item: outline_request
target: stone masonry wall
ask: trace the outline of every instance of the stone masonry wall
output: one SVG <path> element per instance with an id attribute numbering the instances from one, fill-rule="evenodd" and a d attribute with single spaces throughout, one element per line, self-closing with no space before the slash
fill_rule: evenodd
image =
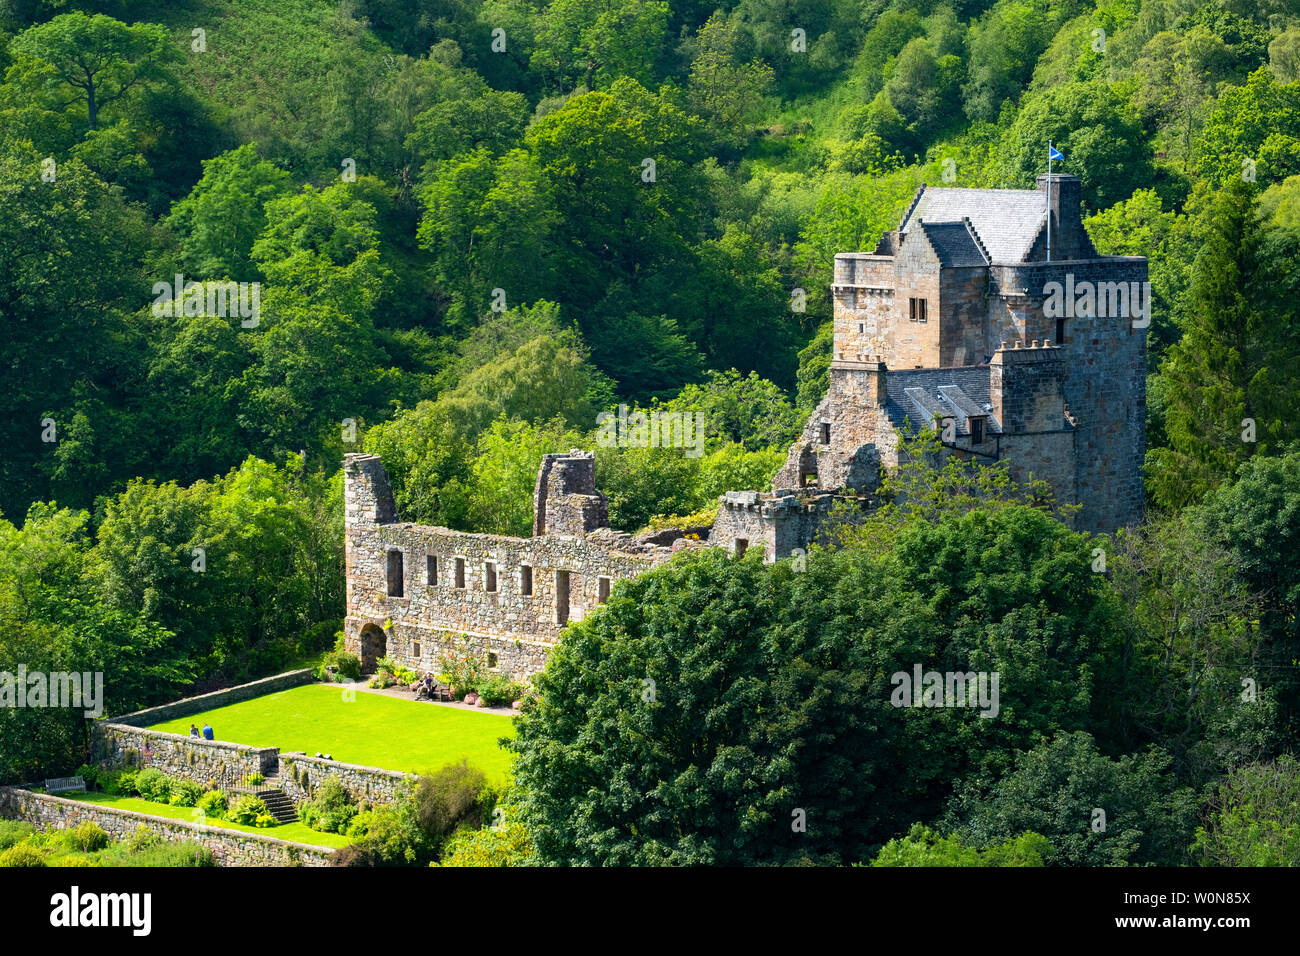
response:
<path id="1" fill-rule="evenodd" d="M 397 798 L 399 789 L 404 783 L 413 782 L 417 779 L 416 775 L 350 764 L 306 755 L 300 752 L 291 752 L 281 756 L 280 787 L 296 804 L 310 799 L 316 787 L 327 777 L 335 777 L 354 801 L 375 804 L 392 802 Z"/>
<path id="2" fill-rule="evenodd" d="M 138 727 L 146 727 L 188 716 L 310 683 L 314 680 L 311 669 L 300 669 L 198 696 L 116 717 L 112 722 Z"/>
<path id="3" fill-rule="evenodd" d="M 72 828 L 87 821 L 96 823 L 117 841 L 133 836 L 139 826 L 144 825 L 169 841 L 192 840 L 209 848 L 220 866 L 327 866 L 335 852 L 332 848 L 311 845 L 174 819 L 139 813 L 8 787 L 0 787 L 0 818 L 26 821 L 41 829 L 54 828 Z"/>
<path id="4" fill-rule="evenodd" d="M 212 783 L 223 786 L 254 772 L 273 775 L 278 764 L 279 748 L 260 748 L 219 740 L 209 741 L 184 735 L 148 730 L 123 724 L 100 721 L 92 726 L 92 761 L 111 768 L 128 765 L 159 769 L 165 773 L 204 785 Z"/>
<path id="5" fill-rule="evenodd" d="M 601 595 L 619 579 L 634 577 L 671 556 L 671 549 L 640 542 L 607 529 L 571 534 L 546 534 L 529 538 L 463 532 L 396 521 L 376 522 L 368 517 L 393 511 L 375 499 L 389 487 L 381 462 L 373 456 L 349 455 L 345 463 L 345 492 L 347 515 L 346 560 L 348 611 L 344 631 L 348 648 L 369 664 L 384 654 L 420 672 L 434 671 L 442 654 L 452 651 L 495 656 L 498 672 L 519 680 L 542 668 L 546 650 L 557 642 L 565 623 L 582 619 L 601 603 Z M 539 481 L 540 507 L 550 516 L 560 503 L 552 499 L 562 488 L 567 498 L 588 489 L 578 467 L 571 476 L 562 465 L 572 454 L 553 460 L 545 483 Z M 568 475 L 569 484 L 558 483 L 558 474 Z M 567 582 L 568 599 L 562 599 Z"/>

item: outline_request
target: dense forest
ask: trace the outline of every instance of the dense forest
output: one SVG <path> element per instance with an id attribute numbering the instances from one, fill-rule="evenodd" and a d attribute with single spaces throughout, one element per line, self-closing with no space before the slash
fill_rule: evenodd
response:
<path id="1" fill-rule="evenodd" d="M 723 490 L 767 487 L 828 381 L 833 255 L 872 248 L 922 184 L 1032 188 L 1052 141 L 1082 183 L 1087 227 L 1100 253 L 1148 256 L 1155 307 L 1148 337 L 1146 523 L 1108 538 L 1083 535 L 996 479 L 936 471 L 895 476 L 911 503 L 884 509 L 796 568 L 701 551 L 616 589 L 607 610 L 569 629 L 520 721 L 512 809 L 546 862 L 654 863 L 1269 864 L 1300 864 L 1300 445 L 1300 0 L 102 0 L 0 0 L 0 444 L 0 669 L 102 670 L 110 714 L 309 662 L 332 647 L 343 611 L 341 457 L 351 450 L 381 454 L 405 519 L 475 531 L 527 535 L 541 454 L 594 445 L 598 414 L 618 405 L 704 413 L 705 449 L 597 448 L 597 479 L 618 530 L 708 523 Z M 1002 718 L 888 708 L 887 676 L 902 658 L 1003 672 Z M 0 781 L 26 780 L 79 763 L 86 739 L 80 716 L 0 709 Z M 257 290 L 224 315 L 197 304 L 228 281 Z M 647 674 L 676 702 L 640 707 Z M 1092 807 L 1109 808 L 1109 829 L 1089 825 Z M 791 807 L 807 812 L 807 832 L 790 830 Z"/>

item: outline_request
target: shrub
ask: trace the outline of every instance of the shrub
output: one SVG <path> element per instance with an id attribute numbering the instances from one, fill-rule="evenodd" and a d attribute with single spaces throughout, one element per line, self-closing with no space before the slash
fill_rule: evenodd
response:
<path id="1" fill-rule="evenodd" d="M 518 822 L 508 821 L 496 828 L 463 829 L 456 832 L 446 843 L 440 865 L 446 867 L 493 867 L 528 866 L 535 853 L 535 849 L 525 827 Z"/>
<path id="2" fill-rule="evenodd" d="M 253 825 L 259 828 L 270 828 L 280 825 L 276 818 L 268 813 L 257 815 Z"/>
<path id="3" fill-rule="evenodd" d="M 346 836 L 358 838 L 364 837 L 369 833 L 372 817 L 372 811 L 368 810 L 363 810 L 356 813 L 348 824 L 345 833 Z"/>
<path id="4" fill-rule="evenodd" d="M 525 691 L 524 685 L 509 679 L 501 674 L 481 683 L 476 687 L 476 691 L 488 706 L 500 706 L 509 704 L 513 701 L 521 698 Z"/>
<path id="5" fill-rule="evenodd" d="M 155 768 L 149 768 L 137 773 L 134 783 L 134 789 L 143 799 L 154 802 L 166 803 L 170 797 L 172 781 L 161 771 Z"/>
<path id="6" fill-rule="evenodd" d="M 258 786 L 264 783 L 265 779 L 264 775 L 259 772 L 255 772 L 245 776 L 243 780 L 244 786 Z"/>
<path id="7" fill-rule="evenodd" d="M 436 676 L 439 681 L 450 685 L 456 697 L 461 696 L 481 682 L 485 676 L 486 662 L 481 658 L 469 654 L 460 655 L 453 654 L 440 656 L 439 670 Z"/>
<path id="8" fill-rule="evenodd" d="M 138 849 L 122 859 L 121 865 L 131 867 L 212 867 L 216 865 L 215 859 L 208 849 L 192 841 L 184 841 L 176 843 L 150 843 Z"/>
<path id="9" fill-rule="evenodd" d="M 264 801 L 251 795 L 243 795 L 229 808 L 228 817 L 231 821 L 250 826 L 256 826 L 258 817 L 267 814 L 268 809 Z"/>
<path id="10" fill-rule="evenodd" d="M 0 819 L 0 851 L 7 849 L 25 840 L 34 835 L 35 829 L 29 823 L 21 821 L 13 821 Z"/>
<path id="11" fill-rule="evenodd" d="M 214 789 L 203 793 L 198 799 L 195 805 L 209 817 L 219 819 L 224 817 L 229 808 L 227 796 L 222 790 Z"/>
<path id="12" fill-rule="evenodd" d="M 76 768 L 73 775 L 82 777 L 86 784 L 88 790 L 92 790 L 96 788 L 97 781 L 100 770 L 98 767 L 88 764 L 82 764 Z"/>
<path id="13" fill-rule="evenodd" d="M 0 853 L 0 868 L 19 867 L 42 867 L 46 865 L 44 855 L 36 846 L 27 842 L 21 842 Z"/>
<path id="14" fill-rule="evenodd" d="M 336 660 L 338 672 L 341 677 L 352 680 L 359 680 L 361 676 L 361 661 L 357 655 L 346 652 L 337 653 Z"/>
<path id="15" fill-rule="evenodd" d="M 129 796 L 134 795 L 137 791 L 138 770 L 127 768 L 100 774 L 98 778 L 99 784 L 104 791 L 110 795 Z"/>
<path id="16" fill-rule="evenodd" d="M 190 807 L 195 806 L 203 793 L 202 787 L 198 784 L 187 780 L 173 780 L 171 784 L 171 795 L 169 801 L 171 805 Z"/>
<path id="17" fill-rule="evenodd" d="M 336 777 L 328 776 L 318 786 L 312 799 L 303 804 L 299 810 L 300 820 L 311 828 L 322 832 L 347 833 L 349 823 L 358 812 L 357 808 L 350 800 L 346 792 Z"/>
<path id="18" fill-rule="evenodd" d="M 154 845 L 159 841 L 158 835 L 146 825 L 141 824 L 137 826 L 133 834 L 124 841 L 123 846 L 127 854 L 134 854 Z"/>
<path id="19" fill-rule="evenodd" d="M 483 773 L 464 762 L 448 765 L 432 774 L 420 777 L 415 793 L 416 815 L 420 827 L 432 843 L 439 844 L 460 826 L 479 827 L 495 799 Z"/>
<path id="20" fill-rule="evenodd" d="M 73 847 L 83 852 L 94 852 L 106 848 L 110 842 L 108 834 L 98 825 L 91 821 L 85 821 L 70 832 L 70 842 Z"/>

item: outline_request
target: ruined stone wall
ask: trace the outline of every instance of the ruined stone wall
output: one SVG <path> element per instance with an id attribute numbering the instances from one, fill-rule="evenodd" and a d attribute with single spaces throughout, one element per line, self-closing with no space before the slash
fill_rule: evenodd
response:
<path id="1" fill-rule="evenodd" d="M 804 488 L 800 475 L 807 470 L 814 470 L 817 476 L 816 486 L 825 489 L 849 489 L 868 492 L 877 486 L 880 467 L 897 463 L 897 439 L 883 407 L 886 369 L 878 362 L 861 363 L 834 361 L 830 371 L 828 392 L 805 424 L 803 431 L 790 450 L 786 463 L 774 478 L 773 490 Z"/>
<path id="2" fill-rule="evenodd" d="M 142 824 L 172 843 L 190 839 L 208 848 L 220 866 L 327 866 L 335 852 L 332 848 L 281 840 L 277 838 L 136 812 L 8 787 L 0 787 L 0 818 L 25 821 L 42 830 L 51 828 L 70 829 L 84 822 L 96 823 L 115 840 L 121 841 L 131 837 Z"/>
<path id="3" fill-rule="evenodd" d="M 765 562 L 787 558 L 797 549 L 805 549 L 815 536 L 834 500 L 831 493 L 801 494 L 782 492 L 761 494 L 755 491 L 729 492 L 720 498 L 718 515 L 708 538 L 712 544 L 729 549 L 733 555 L 738 554 L 738 541 L 746 542 L 745 554 L 761 547 Z"/>
<path id="4" fill-rule="evenodd" d="M 670 549 L 640 544 L 606 529 L 584 534 L 548 534 L 531 538 L 469 533 L 399 522 L 381 523 L 353 519 L 346 532 L 348 611 L 344 629 L 348 649 L 369 661 L 385 654 L 420 672 L 436 671 L 441 655 L 452 652 L 494 656 L 499 672 L 520 679 L 539 670 L 566 622 L 580 620 L 601 603 L 602 587 L 610 588 L 616 580 L 635 576 L 670 556 Z M 363 498 L 376 483 L 374 475 L 383 468 L 376 458 L 349 472 L 344 496 Z M 583 490 L 580 477 L 559 484 L 553 464 L 546 486 L 545 512 L 553 515 L 558 491 Z M 369 505 L 359 509 L 349 504 L 348 516 L 372 514 Z M 567 580 L 568 601 L 560 599 Z"/>

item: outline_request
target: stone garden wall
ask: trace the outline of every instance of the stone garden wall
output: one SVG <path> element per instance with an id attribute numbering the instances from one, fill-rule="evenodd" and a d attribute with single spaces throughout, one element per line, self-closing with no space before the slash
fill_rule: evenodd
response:
<path id="1" fill-rule="evenodd" d="M 99 722 L 92 726 L 92 761 L 110 768 L 134 766 L 142 769 L 152 767 L 171 775 L 207 786 L 213 783 L 225 787 L 251 773 L 275 774 L 278 764 L 279 748 L 261 748 L 224 741 L 209 741 L 184 735 L 148 730 L 119 723 Z"/>
<path id="2" fill-rule="evenodd" d="M 328 776 L 336 777 L 355 802 L 367 801 L 372 805 L 394 801 L 403 782 L 416 780 L 415 775 L 328 760 L 297 752 L 281 755 L 279 786 L 296 804 L 309 799 L 318 785 Z"/>
<path id="3" fill-rule="evenodd" d="M 271 677 L 140 711 L 114 718 L 112 722 L 139 727 L 146 727 L 252 699 L 313 682 L 314 678 L 309 668 L 285 672 Z"/>
<path id="4" fill-rule="evenodd" d="M 0 787 L 0 818 L 26 821 L 40 828 L 71 828 L 88 821 L 96 823 L 117 841 L 132 836 L 140 825 L 144 825 L 169 841 L 192 840 L 208 848 L 221 866 L 327 866 L 334 853 L 333 849 L 129 811 L 7 787 Z"/>

